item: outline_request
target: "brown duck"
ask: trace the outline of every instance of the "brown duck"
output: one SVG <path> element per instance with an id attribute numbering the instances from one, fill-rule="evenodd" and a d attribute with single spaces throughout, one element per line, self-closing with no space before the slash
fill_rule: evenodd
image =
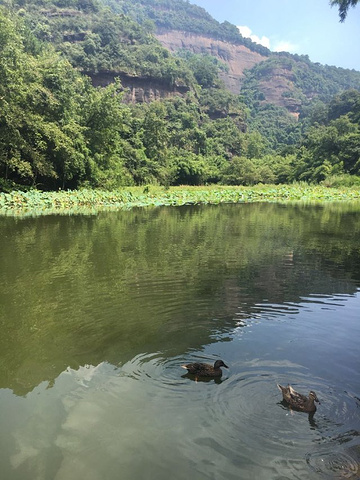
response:
<path id="1" fill-rule="evenodd" d="M 310 390 L 308 397 L 297 392 L 289 385 L 286 388 L 278 384 L 278 389 L 282 392 L 283 398 L 290 406 L 297 410 L 310 413 L 316 411 L 316 407 L 315 402 L 320 403 L 315 392 Z"/>
<path id="2" fill-rule="evenodd" d="M 181 367 L 188 370 L 188 373 L 195 375 L 197 377 L 221 377 L 222 373 L 221 367 L 230 368 L 221 360 L 216 360 L 213 366 L 209 364 L 203 363 L 194 363 L 183 365 Z"/>

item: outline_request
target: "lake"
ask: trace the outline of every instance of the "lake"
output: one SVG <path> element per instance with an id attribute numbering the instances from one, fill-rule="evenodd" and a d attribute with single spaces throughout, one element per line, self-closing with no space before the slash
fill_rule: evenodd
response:
<path id="1" fill-rule="evenodd" d="M 319 206 L 263 204 L 239 204 L 235 205 L 144 208 L 90 215 L 47 216 L 18 218 L 0 217 L 0 448 L 1 480 L 137 480 L 141 479 L 172 480 L 260 480 L 360 478 L 360 211 L 347 206 Z M 290 410 L 282 399 L 276 383 L 290 384 L 302 394 L 314 389 L 321 403 L 314 415 Z M 189 377 L 180 365 L 194 361 L 212 362 L 222 358 L 229 367 L 220 379 L 204 381 Z"/>

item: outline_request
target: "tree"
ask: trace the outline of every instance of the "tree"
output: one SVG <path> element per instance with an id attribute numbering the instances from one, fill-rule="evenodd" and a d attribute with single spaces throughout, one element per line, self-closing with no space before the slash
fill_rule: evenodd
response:
<path id="1" fill-rule="evenodd" d="M 143 152 L 143 147 L 141 143 L 137 145 L 132 123 L 133 123 L 132 114 L 129 106 L 122 102 L 123 93 L 120 81 L 116 81 L 104 88 L 91 89 L 86 101 L 84 112 L 86 131 L 85 135 L 91 155 L 90 171 L 88 173 L 88 179 L 91 186 L 100 187 L 110 189 L 125 185 L 130 185 L 134 183 L 135 173 L 134 165 L 140 169 L 140 158 L 145 156 Z"/>
<path id="2" fill-rule="evenodd" d="M 196 54 L 192 53 L 187 50 L 178 50 L 177 56 L 185 60 L 187 65 L 193 73 L 196 80 L 202 87 L 208 88 L 213 86 L 218 83 L 218 75 L 221 70 L 226 70 L 226 66 L 215 57 L 209 54 Z"/>
<path id="3" fill-rule="evenodd" d="M 230 185 L 253 185 L 259 182 L 259 176 L 254 164 L 251 160 L 245 157 L 239 157 L 235 156 L 232 159 L 222 171 L 222 183 Z"/>
<path id="4" fill-rule="evenodd" d="M 359 0 L 331 0 L 330 2 L 331 6 L 333 6 L 337 5 L 339 9 L 340 22 L 344 22 L 344 20 L 345 20 L 350 6 L 354 7 L 358 4 Z"/>
<path id="5" fill-rule="evenodd" d="M 330 103 L 328 107 L 328 120 L 333 120 L 338 118 L 343 115 L 349 114 L 351 120 L 355 123 L 360 123 L 360 92 L 354 89 L 350 89 L 343 92 L 339 95 L 335 96 Z"/>
<path id="6" fill-rule="evenodd" d="M 206 180 L 209 169 L 207 167 L 207 163 L 202 156 L 186 150 L 181 150 L 175 149 L 174 154 L 171 158 L 172 164 L 172 183 L 176 185 L 202 185 Z"/>

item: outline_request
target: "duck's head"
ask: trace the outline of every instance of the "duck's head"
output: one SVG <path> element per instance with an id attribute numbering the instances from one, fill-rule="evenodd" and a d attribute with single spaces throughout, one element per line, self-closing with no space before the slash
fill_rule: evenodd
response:
<path id="1" fill-rule="evenodd" d="M 221 367 L 230 368 L 222 361 L 224 360 L 216 360 L 214 364 L 214 369 L 217 369 Z"/>
<path id="2" fill-rule="evenodd" d="M 320 401 L 319 401 L 317 396 L 315 392 L 314 391 L 310 391 L 309 394 L 309 398 L 320 404 Z"/>

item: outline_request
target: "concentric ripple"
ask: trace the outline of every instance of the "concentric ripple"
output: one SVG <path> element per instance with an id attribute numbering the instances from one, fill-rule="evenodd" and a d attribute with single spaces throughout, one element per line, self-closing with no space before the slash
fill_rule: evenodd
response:
<path id="1" fill-rule="evenodd" d="M 170 423 L 173 430 L 181 433 L 178 438 L 164 439 L 165 446 L 172 441 L 184 459 L 205 458 L 209 455 L 228 459 L 228 463 L 222 466 L 225 478 L 239 464 L 249 469 L 256 468 L 269 469 L 269 478 L 306 478 L 310 475 L 328 478 L 359 478 L 359 452 L 345 447 L 358 443 L 360 427 L 358 415 L 358 400 L 354 393 L 332 387 L 322 378 L 310 376 L 308 370 L 301 365 L 284 360 L 266 361 L 262 359 L 254 359 L 238 365 L 230 363 L 230 370 L 225 370 L 221 379 L 194 382 L 180 366 L 185 363 L 196 362 L 212 363 L 216 358 L 193 352 L 187 356 L 168 357 L 162 352 L 140 353 L 117 368 L 111 382 L 107 384 L 108 391 L 123 399 L 122 409 L 127 410 L 134 401 L 138 406 L 144 404 L 149 415 L 142 414 L 141 422 L 147 422 L 156 432 L 164 429 Z M 290 378 L 295 389 L 306 394 L 311 389 L 315 390 L 321 402 L 315 415 L 291 411 L 283 401 L 276 383 L 287 384 Z M 152 445 L 151 436 L 142 440 L 147 447 Z M 130 405 L 124 394 L 125 390 L 132 398 Z M 140 421 L 137 413 L 136 422 Z"/>
<path id="2" fill-rule="evenodd" d="M 359 451 L 360 446 L 358 446 L 348 451 L 351 453 L 338 451 L 339 452 L 330 451 L 318 452 L 314 454 L 309 454 L 307 457 L 307 462 L 311 469 L 317 473 L 326 476 L 326 478 L 345 479 L 352 479 L 359 478 L 360 472 L 359 456 L 360 450 Z M 357 448 L 357 458 L 353 457 L 350 453 L 356 454 L 355 448 Z"/>
<path id="3" fill-rule="evenodd" d="M 219 393 L 214 404 L 215 414 L 223 417 L 223 423 L 225 430 L 231 427 L 233 438 L 241 438 L 243 443 L 250 449 L 256 448 L 261 439 L 262 452 L 276 454 L 280 448 L 284 449 L 293 447 L 293 434 L 297 436 L 298 441 L 301 440 L 301 432 L 300 423 L 289 425 L 286 417 L 278 406 L 280 398 L 276 385 L 275 375 L 264 370 L 259 372 L 246 371 L 230 378 Z"/>
<path id="4" fill-rule="evenodd" d="M 321 402 L 315 415 L 301 412 L 294 412 L 283 403 L 281 394 L 276 386 L 277 382 L 286 384 L 288 380 L 283 380 L 276 365 L 265 367 L 259 365 L 230 376 L 226 381 L 222 382 L 213 394 L 211 401 L 206 405 L 208 409 L 207 415 L 217 426 L 220 435 L 225 436 L 225 432 L 229 437 L 241 442 L 249 449 L 257 449 L 260 441 L 262 452 L 272 455 L 278 455 L 280 451 L 284 456 L 302 453 L 304 457 L 309 451 L 309 443 L 316 449 L 331 443 L 335 448 L 342 442 L 346 443 L 354 440 L 358 434 L 359 419 L 357 417 L 357 409 L 353 396 L 346 392 L 330 390 L 322 379 L 311 379 L 311 383 L 305 372 L 293 365 L 291 377 L 294 381 L 293 386 L 298 390 L 305 393 L 311 389 L 316 391 Z M 339 438 L 339 432 L 344 432 Z"/>
<path id="5" fill-rule="evenodd" d="M 175 357 L 167 358 L 160 352 L 155 353 L 143 353 L 136 356 L 120 368 L 120 374 L 131 378 L 138 381 L 146 383 L 146 387 L 151 393 L 159 389 L 163 389 L 174 392 L 178 395 L 186 391 L 187 381 L 181 376 L 186 372 L 180 366 L 187 361 L 182 357 Z"/>

